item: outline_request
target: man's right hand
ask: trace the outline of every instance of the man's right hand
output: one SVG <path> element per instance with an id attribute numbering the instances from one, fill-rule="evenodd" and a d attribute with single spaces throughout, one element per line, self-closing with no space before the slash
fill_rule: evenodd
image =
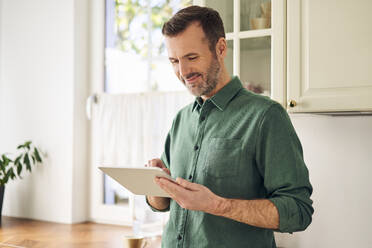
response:
<path id="1" fill-rule="evenodd" d="M 146 196 L 148 201 L 153 208 L 160 210 L 164 210 L 168 208 L 170 203 L 170 198 L 164 197 Z M 149 163 L 144 166 L 149 167 L 156 167 L 160 168 L 168 174 L 170 175 L 170 171 L 169 170 L 164 164 L 161 159 L 157 158 L 150 160 L 147 162 Z"/>

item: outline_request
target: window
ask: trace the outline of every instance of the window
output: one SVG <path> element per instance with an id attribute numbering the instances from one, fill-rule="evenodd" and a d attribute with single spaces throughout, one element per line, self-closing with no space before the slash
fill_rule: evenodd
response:
<path id="1" fill-rule="evenodd" d="M 119 93 L 130 93 L 156 91 L 174 91 L 185 90 L 184 86 L 181 84 L 175 75 L 169 63 L 161 32 L 162 25 L 167 20 L 176 12 L 180 9 L 192 4 L 192 0 L 106 0 L 106 27 L 105 62 L 105 92 L 114 94 Z"/>

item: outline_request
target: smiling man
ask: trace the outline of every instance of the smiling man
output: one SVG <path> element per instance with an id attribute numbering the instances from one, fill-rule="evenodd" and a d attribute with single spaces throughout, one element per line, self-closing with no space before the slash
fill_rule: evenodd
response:
<path id="1" fill-rule="evenodd" d="M 170 211 L 170 218 L 165 228 L 162 239 L 162 247 L 168 248 L 221 247 L 234 247 L 272 248 L 276 246 L 272 231 L 291 232 L 304 230 L 311 222 L 313 211 L 311 198 L 312 187 L 309 181 L 308 171 L 304 162 L 301 144 L 285 110 L 277 103 L 264 96 L 257 95 L 244 89 L 239 79 L 229 75 L 224 64 L 227 48 L 222 20 L 217 12 L 209 8 L 193 6 L 181 10 L 163 25 L 163 30 L 169 59 L 178 78 L 196 98 L 195 102 L 180 110 L 174 120 L 165 143 L 165 149 L 161 159 L 151 159 L 147 165 L 162 168 L 177 180 L 177 184 L 164 178 L 157 178 L 156 183 L 169 194 L 172 198 L 154 197 L 147 196 L 147 201 L 154 211 Z"/>

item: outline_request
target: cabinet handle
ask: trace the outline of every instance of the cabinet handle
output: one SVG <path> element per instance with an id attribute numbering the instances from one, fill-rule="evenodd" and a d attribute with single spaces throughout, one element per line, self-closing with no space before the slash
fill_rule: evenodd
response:
<path id="1" fill-rule="evenodd" d="M 296 106 L 297 104 L 298 103 L 294 100 L 289 100 L 288 102 L 288 106 L 292 108 Z"/>

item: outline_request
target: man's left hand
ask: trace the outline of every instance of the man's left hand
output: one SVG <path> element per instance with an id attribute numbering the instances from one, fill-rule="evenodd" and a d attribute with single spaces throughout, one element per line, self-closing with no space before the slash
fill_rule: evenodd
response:
<path id="1" fill-rule="evenodd" d="M 159 177 L 154 180 L 162 189 L 168 193 L 173 200 L 174 200 L 183 208 L 190 210 L 202 211 L 211 214 L 218 215 L 223 211 L 222 207 L 224 198 L 218 196 L 206 187 L 200 184 L 193 183 L 181 178 L 176 178 L 176 183 L 169 180 L 165 178 L 159 178 Z"/>

